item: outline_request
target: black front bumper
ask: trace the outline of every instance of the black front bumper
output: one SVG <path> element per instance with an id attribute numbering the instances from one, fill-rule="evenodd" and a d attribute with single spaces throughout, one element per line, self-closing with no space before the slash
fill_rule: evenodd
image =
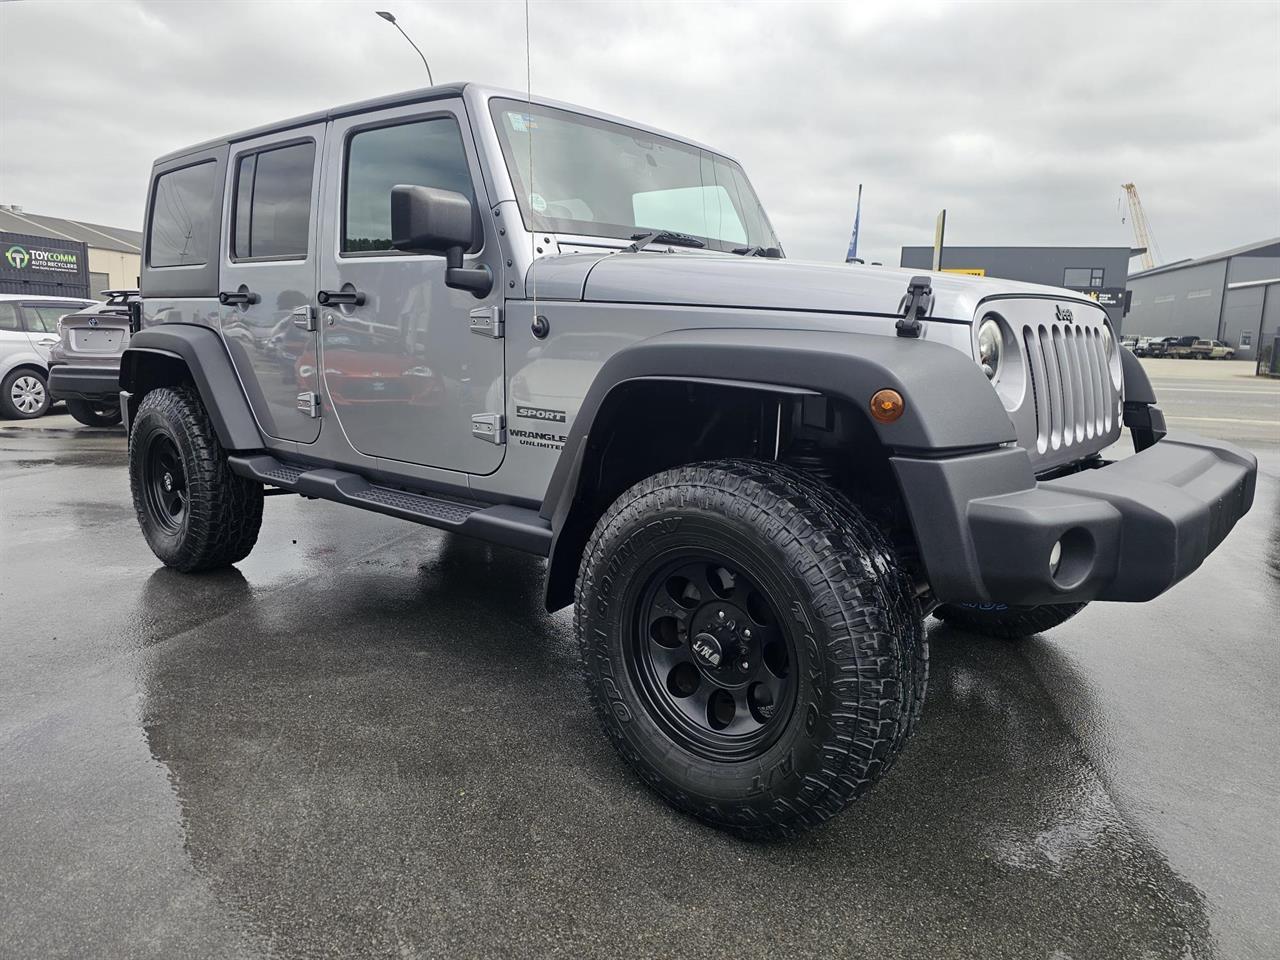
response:
<path id="1" fill-rule="evenodd" d="M 79 366 L 68 364 L 55 364 L 49 368 L 48 389 L 51 397 L 56 400 L 81 399 L 97 403 L 108 403 L 114 406 L 118 402 L 120 391 L 118 366 Z"/>
<path id="2" fill-rule="evenodd" d="M 1255 457 L 1226 442 L 1190 436 L 1167 438 L 1123 460 L 1051 480 L 1036 482 L 1025 451 L 1013 447 L 947 459 L 893 458 L 934 596 L 939 601 L 992 601 L 1022 605 L 1100 600 L 1143 601 L 1157 596 L 1195 570 L 1253 504 L 1257 466 Z M 1051 571 L 1050 555 L 1058 543 L 1061 562 Z"/>

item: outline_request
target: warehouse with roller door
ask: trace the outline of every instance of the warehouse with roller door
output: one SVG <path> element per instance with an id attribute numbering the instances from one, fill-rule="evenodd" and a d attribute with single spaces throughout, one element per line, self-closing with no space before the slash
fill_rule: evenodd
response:
<path id="1" fill-rule="evenodd" d="M 75 220 L 31 213 L 16 205 L 0 204 L 0 293 L 99 298 L 103 290 L 137 288 L 140 271 L 141 232 Z"/>
<path id="2" fill-rule="evenodd" d="M 1220 340 L 1235 348 L 1237 359 L 1258 359 L 1260 352 L 1273 343 L 1280 328 L 1280 238 L 1274 238 L 1204 257 L 1172 263 L 1131 275 L 1128 282 L 1131 293 L 1130 310 L 1123 327 L 1125 334 L 1154 337 L 1195 335 L 1202 338 Z"/>

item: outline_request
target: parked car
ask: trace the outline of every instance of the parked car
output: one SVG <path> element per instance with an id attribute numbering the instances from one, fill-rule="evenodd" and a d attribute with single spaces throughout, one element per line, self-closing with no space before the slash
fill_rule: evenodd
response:
<path id="1" fill-rule="evenodd" d="M 0 417 L 12 419 L 32 419 L 43 415 L 52 403 L 47 385 L 49 351 L 58 341 L 57 322 L 63 316 L 92 305 L 95 301 L 85 299 L 47 296 L 0 294 Z"/>
<path id="2" fill-rule="evenodd" d="M 1234 355 L 1234 349 L 1224 342 L 1217 340 L 1199 339 L 1192 345 L 1191 356 L 1198 359 L 1232 359 Z"/>
<path id="3" fill-rule="evenodd" d="M 1150 356 L 1150 348 L 1152 343 L 1155 338 L 1143 336 L 1133 338 L 1136 341 L 1131 348 L 1137 357 L 1145 357 Z"/>
<path id="4" fill-rule="evenodd" d="M 1186 359 L 1193 357 L 1193 348 L 1199 339 L 1197 336 L 1191 335 L 1171 339 L 1166 345 L 1165 356 L 1172 358 Z"/>
<path id="5" fill-rule="evenodd" d="M 58 323 L 59 341 L 51 348 L 49 360 L 49 392 L 54 400 L 64 400 L 72 417 L 83 424 L 91 426 L 114 426 L 121 422 L 119 394 L 119 373 L 121 356 L 130 338 L 130 302 L 137 299 L 138 291 L 134 290 L 104 291 L 107 301 L 63 317 Z"/>
<path id="6" fill-rule="evenodd" d="M 679 809 L 749 837 L 789 836 L 827 821 L 889 771 L 917 724 L 927 684 L 927 613 L 995 637 L 1023 637 L 1062 623 L 1092 600 L 1148 601 L 1194 571 L 1252 505 L 1257 463 L 1228 443 L 1185 436 L 1169 442 L 1143 366 L 1118 345 L 1104 309 L 1082 293 L 988 278 L 789 261 L 741 165 L 709 147 L 592 111 L 463 83 L 376 99 L 184 148 L 155 162 L 148 196 L 140 329 L 120 365 L 132 495 L 142 535 L 161 562 L 184 573 L 227 567 L 249 555 L 262 529 L 265 486 L 389 515 L 547 557 L 546 607 L 572 605 L 583 679 L 601 728 L 640 777 Z M 307 342 L 289 379 L 269 348 L 286 316 Z M 1128 425 L 1135 455 L 1101 459 Z M 271 191 L 253 188 L 268 167 Z"/>
<path id="7" fill-rule="evenodd" d="M 1156 358 L 1165 356 L 1168 346 L 1178 338 L 1175 337 L 1161 337 L 1157 338 L 1149 338 L 1145 345 L 1145 356 Z"/>

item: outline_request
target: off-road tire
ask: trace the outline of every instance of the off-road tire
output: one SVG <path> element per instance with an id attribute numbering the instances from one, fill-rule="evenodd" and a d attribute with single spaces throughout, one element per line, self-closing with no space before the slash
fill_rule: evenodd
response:
<path id="1" fill-rule="evenodd" d="M 47 377 L 43 372 L 33 368 L 23 367 L 11 371 L 0 382 L 0 417 L 23 420 L 35 419 L 44 415 L 48 410 L 52 402 L 48 392 Z M 14 398 L 15 385 L 29 381 L 39 386 L 39 394 L 42 398 L 40 404 L 32 409 L 23 409 L 16 404 Z"/>
<path id="2" fill-rule="evenodd" d="M 75 420 L 84 425 L 95 427 L 110 427 L 119 425 L 123 419 L 118 405 L 109 404 L 95 404 L 85 400 L 73 398 L 65 401 L 69 413 Z"/>
<path id="3" fill-rule="evenodd" d="M 225 454 L 196 390 L 189 385 L 156 389 L 144 395 L 131 426 L 129 448 L 130 480 L 134 506 L 142 532 L 153 552 L 166 565 L 185 573 L 229 567 L 248 555 L 257 540 L 263 512 L 263 485 L 231 473 Z M 149 479 L 147 460 L 156 446 L 172 444 L 184 476 L 180 480 L 185 486 L 187 504 L 178 519 L 162 517 L 148 492 Z"/>
<path id="4" fill-rule="evenodd" d="M 928 655 L 920 610 L 910 583 L 885 537 L 840 493 L 807 475 L 773 463 L 731 460 L 680 466 L 645 479 L 622 494 L 599 520 L 583 554 L 577 582 L 575 628 L 588 695 L 601 726 L 626 762 L 672 805 L 716 826 L 753 838 L 786 837 L 822 824 L 871 787 L 894 763 L 919 717 L 927 687 Z M 630 638 L 637 635 L 645 572 L 662 558 L 701 548 L 736 557 L 759 578 L 792 641 L 794 696 L 790 711 L 778 710 L 779 733 L 758 755 L 739 761 L 709 759 L 681 746 L 659 723 L 636 675 Z"/>
<path id="5" fill-rule="evenodd" d="M 935 617 L 950 624 L 980 634 L 1005 640 L 1020 640 L 1056 627 L 1080 612 L 1087 603 L 1047 604 L 1029 607 L 990 603 L 975 604 L 942 604 L 932 612 Z"/>

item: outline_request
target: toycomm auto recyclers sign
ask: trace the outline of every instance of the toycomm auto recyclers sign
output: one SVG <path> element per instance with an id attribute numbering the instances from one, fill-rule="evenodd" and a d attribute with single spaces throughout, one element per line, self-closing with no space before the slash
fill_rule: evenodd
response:
<path id="1" fill-rule="evenodd" d="M 79 242 L 0 232 L 0 292 L 37 293 L 51 293 L 67 295 L 85 295 L 78 288 L 82 286 L 87 288 L 88 272 L 86 245 Z"/>

